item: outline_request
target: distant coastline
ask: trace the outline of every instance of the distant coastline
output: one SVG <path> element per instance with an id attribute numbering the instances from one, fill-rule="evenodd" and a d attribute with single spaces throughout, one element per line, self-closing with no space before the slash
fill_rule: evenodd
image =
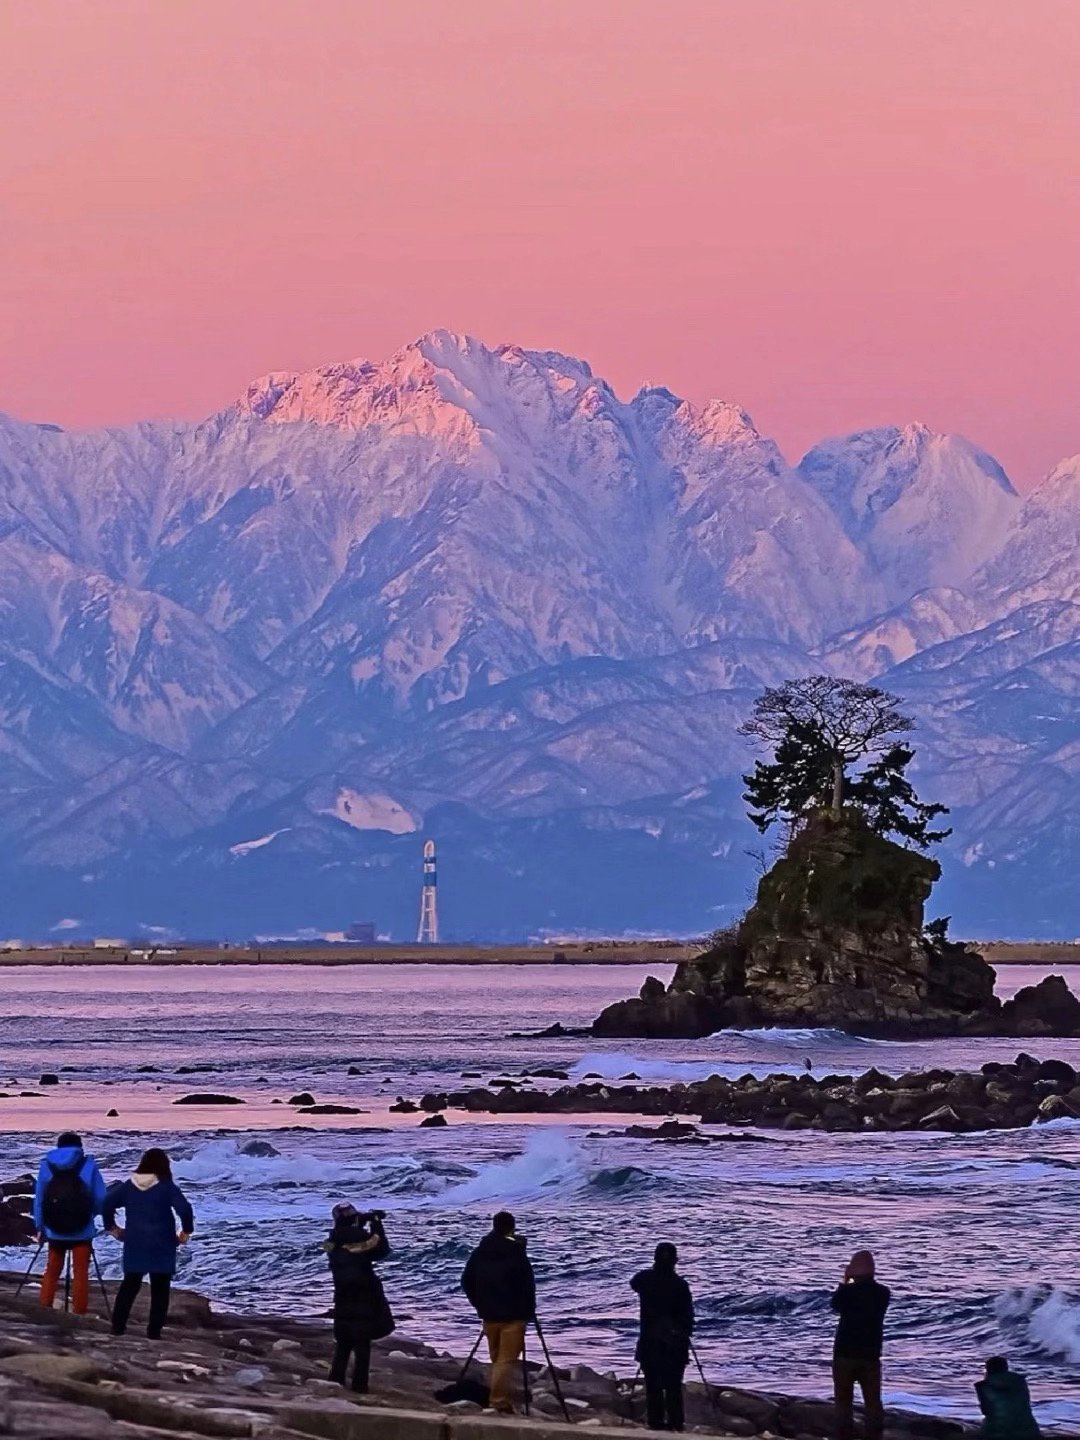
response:
<path id="1" fill-rule="evenodd" d="M 454 945 L 383 944 L 364 946 L 343 944 L 244 946 L 104 947 L 89 944 L 0 950 L 0 968 L 107 966 L 212 966 L 299 965 L 327 967 L 397 965 L 480 966 L 591 965 L 673 965 L 700 952 L 702 942 L 650 939 L 577 941 L 560 944 Z M 1080 964 L 1080 942 L 978 942 L 978 948 L 990 964 L 1055 966 Z"/>
<path id="2" fill-rule="evenodd" d="M 239 945 L 231 946 L 105 947 L 88 944 L 0 950 L 0 969 L 36 966 L 63 967 L 90 966 L 212 966 L 297 965 L 322 966 L 427 965 L 452 966 L 612 965 L 675 964 L 699 952 L 702 943 L 682 940 L 596 940 L 559 944 L 421 945 L 398 944 L 356 945 L 342 944 L 271 946 Z"/>

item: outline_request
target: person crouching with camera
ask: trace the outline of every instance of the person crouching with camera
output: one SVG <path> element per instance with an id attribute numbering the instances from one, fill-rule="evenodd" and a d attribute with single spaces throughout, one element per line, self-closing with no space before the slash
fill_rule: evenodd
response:
<path id="1" fill-rule="evenodd" d="M 383 1211 L 360 1213 L 350 1203 L 335 1205 L 332 1212 L 333 1227 L 324 1245 L 334 1285 L 333 1329 L 335 1348 L 329 1379 L 345 1387 L 349 1356 L 354 1357 L 351 1389 L 357 1393 L 367 1393 L 369 1386 L 371 1343 L 394 1332 L 395 1323 L 381 1280 L 373 1266 L 391 1253 L 383 1227 Z"/>

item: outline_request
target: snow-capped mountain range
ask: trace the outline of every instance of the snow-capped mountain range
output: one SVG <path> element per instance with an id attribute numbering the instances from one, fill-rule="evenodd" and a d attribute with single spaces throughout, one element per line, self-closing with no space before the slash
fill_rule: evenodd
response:
<path id="1" fill-rule="evenodd" d="M 385 360 L 266 377 L 211 419 L 78 433 L 0 418 L 0 932 L 42 934 L 67 919 L 90 933 L 136 934 L 145 925 L 208 936 L 337 929 L 361 919 L 404 939 L 415 924 L 421 839 L 440 842 L 443 926 L 465 939 L 553 930 L 706 930 L 744 904 L 759 840 L 744 817 L 738 776 L 750 756 L 735 731 L 761 686 L 820 669 L 876 680 L 905 697 L 919 721 L 919 788 L 953 807 L 941 900 L 966 934 L 1074 934 L 1080 927 L 1072 876 L 1080 845 L 1080 457 L 1066 462 L 1022 499 L 996 461 L 965 440 L 907 424 L 824 441 L 793 468 L 737 405 L 689 403 L 658 387 L 623 401 L 580 360 L 434 332 Z"/>

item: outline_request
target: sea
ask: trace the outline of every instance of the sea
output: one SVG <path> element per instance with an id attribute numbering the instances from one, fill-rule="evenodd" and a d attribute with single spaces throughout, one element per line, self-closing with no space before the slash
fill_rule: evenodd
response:
<path id="1" fill-rule="evenodd" d="M 164 1145 L 197 1215 L 197 1236 L 181 1253 L 179 1283 L 206 1293 L 222 1309 L 324 1316 L 331 1296 L 321 1245 L 336 1201 L 385 1209 L 393 1253 L 381 1269 L 401 1332 L 462 1355 L 475 1341 L 478 1324 L 458 1288 L 462 1265 L 496 1209 L 512 1209 L 537 1269 L 540 1319 L 554 1360 L 633 1376 L 636 1307 L 628 1281 L 662 1239 L 675 1242 L 696 1302 L 696 1352 L 711 1383 L 828 1396 L 832 1292 L 851 1253 L 868 1246 L 891 1292 L 884 1385 L 889 1402 L 946 1415 L 976 1416 L 973 1386 L 988 1355 L 1002 1353 L 1029 1376 L 1038 1416 L 1047 1429 L 1080 1429 L 1080 1272 L 1077 1265 L 1080 1122 L 1061 1121 L 1020 1131 L 956 1136 L 717 1131 L 735 1136 L 700 1148 L 621 1136 L 627 1117 L 450 1117 L 447 1129 L 419 1128 L 420 1115 L 391 1112 L 395 1100 L 555 1068 L 571 1076 L 668 1082 L 814 1068 L 816 1074 L 978 1065 L 1027 1051 L 1080 1064 L 1080 1041 L 946 1040 L 888 1043 L 825 1030 L 726 1030 L 699 1041 L 599 1041 L 590 1037 L 519 1039 L 554 1022 L 581 1028 L 608 1002 L 636 992 L 646 971 L 628 965 L 26 968 L 0 971 L 0 1180 L 31 1170 L 60 1128 L 79 1127 L 109 1179 L 124 1177 L 147 1144 Z M 287 1101 L 305 1089 L 318 1100 L 358 1108 L 359 1115 L 302 1116 Z M 244 1100 L 243 1106 L 176 1106 L 182 1095 L 212 1090 Z M 1003 966 L 997 988 L 1004 997 L 1046 972 Z M 96 1246 L 106 1278 L 118 1275 L 118 1246 L 106 1236 Z M 0 1250 L 0 1267 L 25 1268 L 29 1252 Z"/>

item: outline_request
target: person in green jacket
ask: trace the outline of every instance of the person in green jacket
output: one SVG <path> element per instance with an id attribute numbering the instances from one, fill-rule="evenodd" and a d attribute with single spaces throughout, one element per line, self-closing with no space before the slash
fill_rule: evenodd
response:
<path id="1" fill-rule="evenodd" d="M 1027 1380 L 1022 1374 L 1010 1371 L 1007 1359 L 999 1356 L 987 1360 L 985 1377 L 975 1385 L 980 1407 L 984 1417 L 981 1433 L 985 1440 L 1039 1440 L 1040 1431 L 1033 1414 Z"/>

